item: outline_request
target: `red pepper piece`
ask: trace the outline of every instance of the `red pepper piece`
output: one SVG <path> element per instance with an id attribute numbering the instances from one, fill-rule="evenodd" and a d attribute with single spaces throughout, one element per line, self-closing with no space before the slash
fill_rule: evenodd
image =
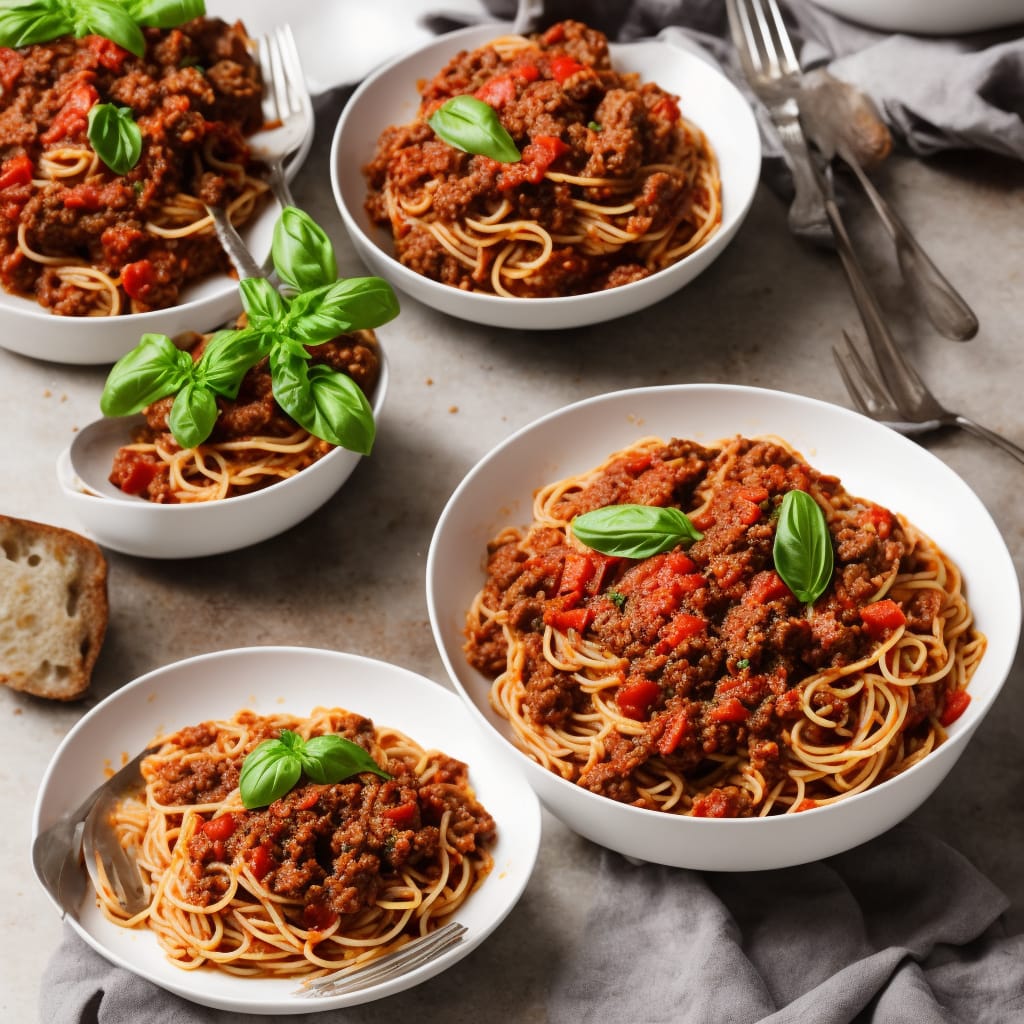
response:
<path id="1" fill-rule="evenodd" d="M 551 59 L 550 66 L 552 76 L 559 84 L 563 84 L 570 77 L 580 71 L 584 70 L 585 66 L 570 56 L 566 55 L 559 55 Z"/>
<path id="2" fill-rule="evenodd" d="M 133 299 L 144 299 L 147 292 L 153 285 L 155 278 L 153 265 L 149 259 L 143 259 L 126 265 L 122 268 L 121 277 L 121 283 L 126 293 Z"/>
<path id="3" fill-rule="evenodd" d="M 40 135 L 40 140 L 45 146 L 61 139 L 85 130 L 89 111 L 98 100 L 97 90 L 87 82 L 80 82 L 71 88 L 65 101 L 48 129 Z"/>
<path id="4" fill-rule="evenodd" d="M 670 719 L 664 731 L 658 741 L 658 751 L 663 756 L 668 756 L 676 750 L 689 731 L 690 727 L 689 719 L 685 710 L 678 710 Z"/>
<path id="5" fill-rule="evenodd" d="M 393 824 L 399 825 L 408 823 L 413 819 L 416 809 L 415 801 L 384 809 L 383 813 L 384 817 L 388 818 Z"/>
<path id="6" fill-rule="evenodd" d="M 22 154 L 4 161 L 0 169 L 0 190 L 13 186 L 27 185 L 31 182 L 33 173 L 33 165 L 31 159 L 26 155 Z"/>
<path id="7" fill-rule="evenodd" d="M 722 701 L 710 710 L 709 716 L 713 721 L 727 723 L 727 722 L 736 723 L 745 721 L 749 715 L 749 711 L 737 697 L 729 697 Z"/>
<path id="8" fill-rule="evenodd" d="M 662 630 L 661 637 L 656 648 L 657 654 L 665 654 L 677 647 L 682 641 L 703 632 L 707 626 L 707 621 L 703 618 L 686 613 L 678 613 Z"/>
<path id="9" fill-rule="evenodd" d="M 660 693 L 660 687 L 656 682 L 646 679 L 638 679 L 620 687 L 616 699 L 619 710 L 625 716 L 638 721 L 645 719 L 650 709 Z"/>
<path id="10" fill-rule="evenodd" d="M 784 597 L 792 595 L 788 587 L 775 570 L 768 570 L 755 575 L 751 580 L 743 600 L 747 603 L 765 604 Z"/>
<path id="11" fill-rule="evenodd" d="M 596 572 L 596 566 L 593 560 L 588 555 L 572 551 L 566 557 L 564 564 L 559 590 L 561 594 L 582 593 Z"/>
<path id="12" fill-rule="evenodd" d="M 860 615 L 865 631 L 873 638 L 880 639 L 884 637 L 890 632 L 906 623 L 906 617 L 898 604 L 891 599 L 884 599 L 861 608 Z"/>
<path id="13" fill-rule="evenodd" d="M 947 694 L 944 708 L 939 719 L 942 726 L 947 727 L 957 720 L 967 708 L 971 699 L 970 694 L 963 690 L 955 690 Z"/>
<path id="14" fill-rule="evenodd" d="M 258 880 L 262 880 L 271 869 L 276 866 L 274 859 L 267 844 L 265 843 L 253 849 L 250 859 L 249 865 L 254 877 Z"/>
<path id="15" fill-rule="evenodd" d="M 564 633 L 573 630 L 581 634 L 586 630 L 594 616 L 594 611 L 586 607 L 567 608 L 549 607 L 544 612 L 544 623 Z"/>
<path id="16" fill-rule="evenodd" d="M 202 831 L 207 838 L 216 841 L 223 841 L 229 838 L 234 832 L 237 826 L 235 816 L 230 812 L 226 812 L 209 820 L 202 827 Z"/>

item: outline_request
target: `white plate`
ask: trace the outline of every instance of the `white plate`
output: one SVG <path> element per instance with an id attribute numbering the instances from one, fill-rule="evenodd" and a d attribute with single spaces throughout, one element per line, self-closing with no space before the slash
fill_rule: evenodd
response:
<path id="1" fill-rule="evenodd" d="M 182 302 L 168 309 L 111 317 L 71 317 L 54 315 L 33 300 L 14 295 L 0 288 L 0 347 L 36 359 L 69 364 L 90 365 L 110 364 L 132 349 L 144 333 L 161 333 L 172 337 L 187 331 L 206 331 L 221 327 L 241 311 L 237 280 L 227 274 L 218 274 L 193 283 L 182 291 Z M 274 225 L 280 211 L 280 205 L 271 197 L 261 214 L 238 231 L 259 263 L 263 264 L 270 254 Z M 306 159 L 313 141 L 314 117 L 311 103 L 307 102 L 310 129 L 298 150 L 286 166 L 286 176 L 292 180 Z M 221 9 L 232 5 L 213 2 L 208 7 L 208 15 L 233 20 L 234 16 Z M 271 28 L 282 20 L 278 9 L 278 19 L 265 27 Z"/>
<path id="2" fill-rule="evenodd" d="M 812 0 L 819 6 L 847 20 L 884 31 L 934 35 L 947 35 L 976 32 L 1003 27 L 1024 22 L 1024 4 L 1019 0 Z"/>
<path id="3" fill-rule="evenodd" d="M 442 513 L 427 556 L 427 598 L 434 638 L 453 682 L 479 722 L 486 727 L 497 755 L 525 771 L 545 805 L 570 827 L 596 842 L 642 860 L 705 870 L 759 870 L 789 866 L 825 857 L 865 842 L 903 819 L 925 800 L 951 768 L 997 697 L 1013 662 L 1021 626 L 1020 592 L 1013 562 L 995 524 L 973 490 L 946 465 L 919 445 L 852 411 L 802 396 L 742 386 L 694 384 L 635 389 L 597 396 L 553 412 L 518 431 L 480 461 L 457 488 Z M 789 441 L 818 471 L 837 475 L 850 493 L 900 512 L 938 544 L 962 571 L 967 597 L 989 646 L 970 684 L 971 702 L 943 745 L 909 770 L 854 797 L 804 813 L 760 819 L 700 819 L 635 808 L 589 792 L 543 768 L 513 746 L 508 723 L 489 706 L 490 681 L 469 666 L 463 652 L 465 615 L 484 580 L 485 545 L 504 527 L 530 524 L 532 495 L 539 486 L 600 464 L 607 456 L 646 435 L 689 438 L 705 444 L 735 435 L 775 434 Z"/>
<path id="4" fill-rule="evenodd" d="M 707 243 L 677 263 L 641 280 L 603 291 L 569 297 L 520 299 L 468 292 L 431 280 L 403 266 L 394 257 L 390 232 L 371 223 L 364 208 L 367 186 L 361 169 L 373 156 L 379 135 L 388 125 L 408 123 L 415 117 L 419 101 L 417 80 L 434 77 L 459 50 L 476 48 L 508 30 L 508 26 L 490 24 L 453 32 L 383 67 L 359 87 L 343 109 L 333 141 L 330 166 L 335 199 L 356 250 L 371 271 L 418 300 L 448 314 L 482 324 L 523 329 L 559 329 L 606 321 L 643 309 L 678 290 L 710 266 L 735 236 L 752 202 L 759 176 L 761 153 L 757 126 L 748 103 L 726 77 L 695 53 L 659 39 L 610 46 L 612 62 L 619 71 L 634 71 L 679 97 L 682 112 L 705 133 L 718 156 L 722 186 L 723 217 L 719 229 Z"/>
<path id="5" fill-rule="evenodd" d="M 283 712 L 306 716 L 316 705 L 341 707 L 370 717 L 377 724 L 398 728 L 423 745 L 437 748 L 466 762 L 477 797 L 495 819 L 498 833 L 493 870 L 460 910 L 456 918 L 469 929 L 462 942 L 439 958 L 401 977 L 355 993 L 313 1000 L 294 997 L 295 979 L 241 978 L 210 970 L 185 971 L 167 962 L 152 931 L 124 929 L 105 920 L 88 895 L 80 923 L 66 918 L 87 943 L 107 959 L 184 998 L 203 1005 L 240 1013 L 285 1014 L 326 1010 L 368 1002 L 409 988 L 452 966 L 483 942 L 516 904 L 533 870 L 540 841 L 540 811 L 536 798 L 519 774 L 506 774 L 492 757 L 458 698 L 430 680 L 396 666 L 349 654 L 307 648 L 261 647 L 218 652 L 181 661 L 148 673 L 109 696 L 81 719 L 62 742 L 44 776 L 35 809 L 33 837 L 77 805 L 105 778 L 105 770 L 144 747 L 155 735 L 246 708 L 262 714 Z"/>

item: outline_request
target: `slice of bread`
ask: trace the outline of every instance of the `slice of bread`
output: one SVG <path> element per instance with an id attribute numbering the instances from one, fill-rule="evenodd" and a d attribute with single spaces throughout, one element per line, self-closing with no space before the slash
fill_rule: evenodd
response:
<path id="1" fill-rule="evenodd" d="M 73 531 L 0 514 L 0 683 L 36 696 L 65 701 L 80 697 L 89 687 L 93 668 L 102 646 L 108 622 L 107 563 L 98 545 Z"/>

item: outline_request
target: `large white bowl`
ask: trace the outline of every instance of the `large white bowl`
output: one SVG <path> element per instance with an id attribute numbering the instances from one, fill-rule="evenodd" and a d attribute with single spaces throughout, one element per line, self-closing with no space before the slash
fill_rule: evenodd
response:
<path id="1" fill-rule="evenodd" d="M 291 477 L 245 495 L 193 504 L 156 504 L 139 497 L 124 495 L 111 485 L 102 495 L 91 493 L 72 465 L 70 445 L 57 459 L 57 476 L 62 495 L 85 532 L 102 546 L 131 555 L 154 558 L 188 558 L 218 554 L 253 545 L 274 536 L 301 522 L 329 500 L 349 477 L 363 456 L 340 447 Z M 112 467 L 115 450 L 129 440 L 130 427 L 123 419 L 107 419 L 95 424 L 86 444 L 76 446 L 75 458 L 96 468 L 89 478 L 98 480 L 101 467 Z M 378 423 L 388 386 L 389 370 L 383 346 L 379 346 L 381 371 L 370 403 Z"/>
<path id="2" fill-rule="evenodd" d="M 346 104 L 337 126 L 331 150 L 330 169 L 336 203 L 359 256 L 371 271 L 418 300 L 449 315 L 487 325 L 523 329 L 559 329 L 606 321 L 646 308 L 677 291 L 706 269 L 722 252 L 738 231 L 752 201 L 760 172 L 760 139 L 751 109 L 737 89 L 716 69 L 692 52 L 658 39 L 611 45 L 612 62 L 618 70 L 635 72 L 681 97 L 682 110 L 706 133 L 720 163 L 723 210 L 721 227 L 707 243 L 677 263 L 642 280 L 600 292 L 556 298 L 512 298 L 464 291 L 435 281 L 406 268 L 395 259 L 390 232 L 371 223 L 363 205 L 368 190 L 362 169 L 372 158 L 379 135 L 388 125 L 409 123 L 415 117 L 419 101 L 417 80 L 433 77 L 459 50 L 476 48 L 508 30 L 508 25 L 484 25 L 456 31 L 388 64 L 364 81 Z"/>
<path id="3" fill-rule="evenodd" d="M 847 20 L 885 31 L 932 35 L 950 35 L 976 32 L 1024 23 L 1024 6 L 1019 0 L 916 0 L 812 0 L 819 6 Z"/>
<path id="4" fill-rule="evenodd" d="M 507 775 L 494 763 L 456 696 L 428 679 L 394 665 L 349 654 L 308 648 L 258 647 L 205 654 L 158 668 L 121 688 L 86 714 L 62 741 L 43 778 L 35 807 L 33 836 L 74 810 L 124 757 L 144 748 L 155 736 L 210 719 L 228 717 L 244 707 L 260 714 L 285 713 L 306 716 L 317 706 L 339 707 L 370 717 L 376 725 L 397 728 L 425 747 L 438 749 L 465 762 L 478 799 L 496 820 L 497 832 L 493 870 L 458 912 L 458 920 L 469 929 L 462 942 L 433 961 L 397 978 L 357 992 L 312 1001 L 294 996 L 295 979 L 238 977 L 210 970 L 186 971 L 168 962 L 151 931 L 123 929 L 107 920 L 87 896 L 79 919 L 65 918 L 89 945 L 109 960 L 188 1000 L 237 1013 L 292 1014 L 329 1010 L 371 1001 L 409 988 L 447 969 L 483 942 L 515 905 L 530 878 L 539 849 L 542 816 L 535 796 L 519 774 Z"/>
<path id="5" fill-rule="evenodd" d="M 600 844 L 641 860 L 705 870 L 759 870 L 795 865 L 835 854 L 876 836 L 913 812 L 949 772 L 998 694 L 1011 667 L 1020 632 L 1021 606 L 1016 572 L 1003 539 L 982 503 L 962 479 L 931 453 L 885 427 L 849 410 L 797 395 L 738 386 L 692 384 L 621 391 L 592 398 L 554 412 L 519 430 L 482 459 L 455 490 L 440 517 L 427 557 L 427 601 L 435 640 L 450 677 L 490 740 L 492 750 L 512 767 L 524 770 L 543 803 L 572 829 Z M 488 704 L 490 681 L 469 666 L 463 653 L 465 613 L 484 580 L 485 546 L 503 527 L 530 523 L 532 494 L 543 484 L 595 466 L 612 453 L 647 435 L 687 438 L 706 443 L 736 435 L 777 434 L 794 445 L 815 468 L 839 476 L 848 491 L 901 513 L 936 541 L 962 570 L 967 595 L 989 647 L 970 684 L 971 702 L 943 745 L 904 773 L 857 796 L 800 814 L 759 819 L 699 819 L 636 808 L 584 790 L 540 766 L 514 746 L 508 724 Z"/>

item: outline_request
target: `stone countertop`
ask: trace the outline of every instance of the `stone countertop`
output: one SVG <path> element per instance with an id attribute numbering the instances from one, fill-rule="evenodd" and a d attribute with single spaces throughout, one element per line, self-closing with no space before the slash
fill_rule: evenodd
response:
<path id="1" fill-rule="evenodd" d="M 65 732 L 95 703 L 138 675 L 174 660 L 217 649 L 268 644 L 323 646 L 390 661 L 447 684 L 430 630 L 423 587 L 426 554 L 436 519 L 451 492 L 474 462 L 512 431 L 559 406 L 602 392 L 663 383 L 728 382 L 786 390 L 845 405 L 850 404 L 829 352 L 843 328 L 858 331 L 859 321 L 836 257 L 792 239 L 779 198 L 762 188 L 739 235 L 720 259 L 691 285 L 642 314 L 603 325 L 544 334 L 482 327 L 446 317 L 403 296 L 401 317 L 380 332 L 389 356 L 392 381 L 373 456 L 360 464 L 346 486 L 312 517 L 275 540 L 222 556 L 181 562 L 144 560 L 109 552 L 111 620 L 88 698 L 68 705 L 50 704 L 1 688 L 3 825 L 0 852 L 0 1019 L 36 1019 L 40 975 L 62 928 L 32 872 L 29 854 L 33 802 L 44 770 Z M 1023 443 L 1018 298 L 1024 288 L 1024 242 L 1018 214 L 1024 194 L 1019 166 L 970 154 L 925 161 L 894 155 L 875 180 L 980 315 L 981 333 L 966 346 L 939 339 L 906 302 L 891 249 L 859 196 L 850 203 L 853 232 L 907 348 L 942 399 Z M 585 914 L 597 850 L 545 812 L 542 848 L 536 872 L 518 906 L 487 942 L 441 978 L 368 1009 L 366 1020 L 477 1021 L 488 1006 L 502 1005 L 504 1020 L 545 1021 L 545 969 Z M 1019 657 L 1010 681 L 953 772 L 913 819 L 958 849 L 1011 898 L 1010 928 L 1024 929 L 1024 809 L 1020 801 L 1019 737 L 1014 724 L 1024 721 L 1024 672 Z M 3 448 L 1 512 L 77 528 L 58 491 L 53 463 L 78 428 L 94 418 L 106 368 L 40 363 L 0 349 L 0 413 L 10 442 Z M 926 439 L 927 446 L 972 485 L 997 522 L 1021 570 L 1024 559 L 1024 467 L 982 441 L 952 430 Z M 322 99 L 314 148 L 295 185 L 296 198 L 334 237 L 342 275 L 363 274 L 332 201 L 326 168 L 331 135 L 344 97 Z"/>

